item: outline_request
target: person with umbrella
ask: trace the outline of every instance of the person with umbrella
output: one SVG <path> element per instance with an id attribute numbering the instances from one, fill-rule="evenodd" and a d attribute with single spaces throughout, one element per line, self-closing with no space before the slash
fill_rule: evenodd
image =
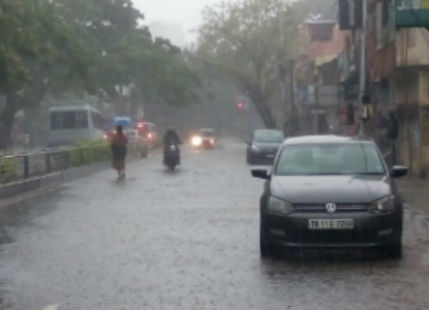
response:
<path id="1" fill-rule="evenodd" d="M 118 179 L 121 180 L 125 179 L 125 161 L 127 153 L 127 148 L 128 140 L 126 136 L 123 132 L 123 127 L 117 124 L 115 133 L 112 137 L 111 142 L 111 146 L 113 161 L 112 160 L 113 168 L 118 172 Z"/>

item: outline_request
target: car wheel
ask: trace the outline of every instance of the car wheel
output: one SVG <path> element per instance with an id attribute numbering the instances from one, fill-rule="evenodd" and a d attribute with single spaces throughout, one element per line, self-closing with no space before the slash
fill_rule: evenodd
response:
<path id="1" fill-rule="evenodd" d="M 140 152 L 140 157 L 143 158 L 147 158 L 148 157 L 148 153 L 147 150 L 143 150 L 145 151 Z"/>
<path id="2" fill-rule="evenodd" d="M 264 235 L 261 230 L 260 235 L 260 254 L 262 258 L 265 258 L 270 256 L 270 248 L 266 240 Z"/>
<path id="3" fill-rule="evenodd" d="M 388 255 L 392 258 L 398 259 L 402 258 L 402 243 L 397 243 L 392 245 L 391 245 L 387 247 L 387 251 Z"/>
<path id="4" fill-rule="evenodd" d="M 247 157 L 246 161 L 248 165 L 252 165 L 253 163 L 252 156 L 248 153 L 247 152 Z"/>

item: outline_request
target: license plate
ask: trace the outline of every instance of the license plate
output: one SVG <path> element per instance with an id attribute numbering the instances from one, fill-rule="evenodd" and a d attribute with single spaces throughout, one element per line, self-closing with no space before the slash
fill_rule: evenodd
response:
<path id="1" fill-rule="evenodd" d="M 312 230 L 350 230 L 354 228 L 354 223 L 353 219 L 310 219 L 308 223 L 309 229 Z"/>

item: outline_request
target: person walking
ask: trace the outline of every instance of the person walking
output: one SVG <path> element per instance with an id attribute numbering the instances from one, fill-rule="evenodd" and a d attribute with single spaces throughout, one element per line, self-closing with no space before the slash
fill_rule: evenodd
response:
<path id="1" fill-rule="evenodd" d="M 113 161 L 113 168 L 117 171 L 118 175 L 118 179 L 122 180 L 125 179 L 125 161 L 127 153 L 127 148 L 128 140 L 125 134 L 124 135 L 122 126 L 116 126 L 116 132 L 113 136 L 111 140 L 111 146 Z"/>

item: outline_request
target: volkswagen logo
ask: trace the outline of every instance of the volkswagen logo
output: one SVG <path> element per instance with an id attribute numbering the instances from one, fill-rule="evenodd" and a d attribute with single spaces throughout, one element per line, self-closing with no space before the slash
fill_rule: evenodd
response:
<path id="1" fill-rule="evenodd" d="M 336 212 L 337 210 L 337 205 L 334 203 L 327 203 L 326 206 L 326 211 L 330 214 L 332 214 Z"/>

